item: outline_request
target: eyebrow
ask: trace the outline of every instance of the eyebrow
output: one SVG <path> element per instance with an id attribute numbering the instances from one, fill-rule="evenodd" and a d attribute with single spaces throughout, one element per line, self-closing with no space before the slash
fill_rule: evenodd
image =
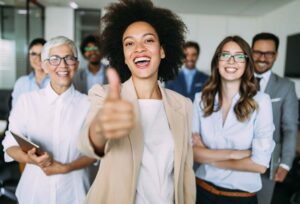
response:
<path id="1" fill-rule="evenodd" d="M 142 38 L 143 36 L 143 38 L 149 35 L 156 37 L 157 36 L 153 33 L 146 33 L 144 34 L 143 34 Z M 125 41 L 127 39 L 135 38 L 132 36 L 127 36 L 122 40 Z"/>
<path id="2" fill-rule="evenodd" d="M 236 51 L 238 52 L 234 52 L 234 54 L 244 54 L 244 52 L 242 51 Z M 232 52 L 225 50 L 220 51 L 223 52 L 230 53 Z"/>

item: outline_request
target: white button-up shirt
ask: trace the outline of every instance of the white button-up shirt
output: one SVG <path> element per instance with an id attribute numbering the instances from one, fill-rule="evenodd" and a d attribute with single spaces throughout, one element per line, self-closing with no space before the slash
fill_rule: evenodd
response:
<path id="1" fill-rule="evenodd" d="M 37 144 L 45 151 L 49 152 L 53 159 L 63 163 L 68 163 L 73 161 L 82 156 L 76 147 L 78 135 L 88 111 L 90 105 L 87 97 L 75 90 L 73 85 L 61 95 L 57 95 L 49 83 L 46 88 L 41 90 L 23 94 L 18 100 L 9 117 L 9 130 L 17 134 L 24 135 Z M 47 204 L 82 204 L 84 200 L 86 193 L 90 185 L 87 173 L 87 169 L 81 169 L 65 174 L 59 174 L 48 176 L 37 166 L 32 164 L 26 164 L 17 188 L 16 195 L 20 204 Z M 4 151 L 10 147 L 19 145 L 11 135 L 8 130 L 3 141 Z M 14 160 L 5 153 L 5 160 L 10 161 Z"/>
<path id="2" fill-rule="evenodd" d="M 260 85 L 260 91 L 264 92 L 266 88 L 272 72 L 270 71 L 272 70 L 268 70 L 268 71 L 262 74 L 255 74 L 255 77 L 257 77 L 261 78 L 260 83 L 259 81 Z"/>
<path id="3" fill-rule="evenodd" d="M 222 149 L 245 150 L 252 150 L 251 159 L 256 163 L 268 167 L 271 155 L 275 145 L 273 138 L 274 127 L 273 122 L 272 107 L 270 99 L 268 95 L 260 92 L 258 92 L 254 98 L 259 107 L 251 114 L 249 119 L 243 122 L 238 121 L 236 117 L 233 109 L 239 98 L 239 93 L 234 97 L 226 119 L 223 126 L 222 109 L 206 117 L 203 116 L 203 111 L 200 107 L 201 102 L 201 94 L 196 94 L 194 103 L 193 116 L 193 132 L 197 132 L 201 135 L 204 145 L 210 149 Z M 230 189 L 236 189 L 251 192 L 256 192 L 262 188 L 260 173 L 239 171 L 234 170 L 217 168 L 209 164 L 201 164 L 195 173 L 197 177 L 210 182 L 218 186 Z M 215 108 L 218 104 L 218 96 L 215 97 Z"/>
<path id="4" fill-rule="evenodd" d="M 174 185 L 174 143 L 172 134 L 168 124 L 167 118 L 162 100 L 143 99 L 138 101 L 139 103 L 144 139 L 144 148 L 138 181 L 137 184 L 136 204 L 174 204 L 174 194 L 175 190 Z"/>

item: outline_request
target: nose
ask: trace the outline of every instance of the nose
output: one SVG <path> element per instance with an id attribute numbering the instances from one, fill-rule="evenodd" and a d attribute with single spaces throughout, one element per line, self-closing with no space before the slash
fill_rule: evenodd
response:
<path id="1" fill-rule="evenodd" d="M 137 43 L 136 47 L 135 52 L 140 53 L 145 51 L 145 48 L 143 44 L 141 43 Z"/>
<path id="2" fill-rule="evenodd" d="M 234 56 L 230 56 L 230 59 L 229 57 L 228 61 L 230 64 L 234 64 L 235 62 Z"/>

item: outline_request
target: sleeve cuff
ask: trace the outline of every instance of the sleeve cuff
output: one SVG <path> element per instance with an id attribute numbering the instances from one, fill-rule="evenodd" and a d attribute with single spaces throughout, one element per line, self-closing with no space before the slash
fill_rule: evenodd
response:
<path id="1" fill-rule="evenodd" d="M 279 166 L 283 168 L 288 171 L 290 170 L 290 167 L 288 165 L 281 163 Z"/>

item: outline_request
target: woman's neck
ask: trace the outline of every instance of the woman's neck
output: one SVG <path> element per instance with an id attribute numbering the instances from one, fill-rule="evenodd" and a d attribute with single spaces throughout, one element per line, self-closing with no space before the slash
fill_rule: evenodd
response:
<path id="1" fill-rule="evenodd" d="M 232 101 L 231 100 L 239 91 L 240 85 L 240 81 L 231 81 L 229 82 L 225 81 L 227 82 L 222 82 L 222 95 L 223 99 Z"/>
<path id="2" fill-rule="evenodd" d="M 43 86 L 42 85 L 42 82 L 45 77 L 46 77 L 46 73 L 42 70 L 35 70 L 35 78 L 39 87 Z"/>
<path id="3" fill-rule="evenodd" d="M 161 99 L 162 97 L 157 80 L 149 80 L 132 78 L 133 82 L 136 92 L 138 99 Z"/>

